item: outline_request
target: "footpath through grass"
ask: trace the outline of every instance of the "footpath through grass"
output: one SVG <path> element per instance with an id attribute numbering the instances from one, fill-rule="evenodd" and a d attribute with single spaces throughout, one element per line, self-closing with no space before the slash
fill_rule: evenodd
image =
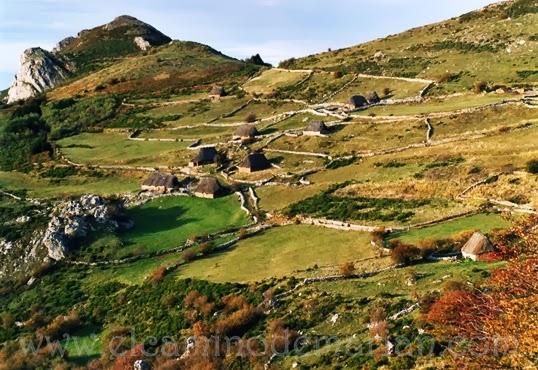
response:
<path id="1" fill-rule="evenodd" d="M 333 265 L 374 256 L 375 252 L 370 245 L 370 238 L 367 233 L 357 232 L 348 232 L 306 225 L 290 225 L 267 230 L 261 234 L 241 241 L 233 249 L 189 264 L 179 270 L 180 276 L 198 278 L 213 281 L 239 282 L 258 281 L 272 277 L 280 277 L 292 274 L 296 270 L 306 269 L 315 265 Z"/>

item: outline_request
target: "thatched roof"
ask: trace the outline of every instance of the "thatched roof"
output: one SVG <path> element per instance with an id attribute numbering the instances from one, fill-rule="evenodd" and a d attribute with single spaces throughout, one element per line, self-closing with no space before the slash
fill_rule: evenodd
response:
<path id="1" fill-rule="evenodd" d="M 247 124 L 239 127 L 238 127 L 234 133 L 234 136 L 244 138 L 253 138 L 259 135 L 258 131 L 254 125 Z"/>
<path id="2" fill-rule="evenodd" d="M 367 100 L 369 104 L 376 104 L 380 102 L 381 101 L 376 91 L 368 91 L 364 96 L 366 100 Z"/>
<path id="3" fill-rule="evenodd" d="M 259 171 L 267 169 L 271 167 L 271 163 L 268 160 L 263 153 L 252 153 L 247 156 L 239 165 L 240 168 L 247 168 L 253 171 Z"/>
<path id="4" fill-rule="evenodd" d="M 475 232 L 463 247 L 462 249 L 462 253 L 470 255 L 474 255 L 477 256 L 485 253 L 494 251 L 494 247 L 486 236 L 479 232 Z"/>
<path id="5" fill-rule="evenodd" d="M 201 164 L 214 163 L 218 154 L 218 153 L 215 147 L 201 147 L 197 155 L 192 159 L 192 162 L 196 164 Z"/>
<path id="6" fill-rule="evenodd" d="M 224 87 L 220 86 L 213 86 L 209 94 L 209 95 L 214 96 L 225 96 L 226 93 Z"/>
<path id="7" fill-rule="evenodd" d="M 368 102 L 364 96 L 358 95 L 356 95 L 351 97 L 349 102 L 352 107 L 359 108 L 368 105 Z"/>
<path id="8" fill-rule="evenodd" d="M 312 121 L 305 130 L 305 131 L 310 132 L 314 132 L 322 134 L 327 134 L 329 131 L 328 127 L 327 127 L 323 121 Z"/>
<path id="9" fill-rule="evenodd" d="M 200 180 L 195 190 L 195 193 L 197 193 L 215 195 L 221 192 L 223 188 L 222 187 L 219 183 L 217 179 L 213 177 L 205 177 Z"/>
<path id="10" fill-rule="evenodd" d="M 159 172 L 155 171 L 142 183 L 143 186 L 154 187 L 163 187 L 166 189 L 173 189 L 179 187 L 179 182 L 177 177 L 173 175 Z"/>

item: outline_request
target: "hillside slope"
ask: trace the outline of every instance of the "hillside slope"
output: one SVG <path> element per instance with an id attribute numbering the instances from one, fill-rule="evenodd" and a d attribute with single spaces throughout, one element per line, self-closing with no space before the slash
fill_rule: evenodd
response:
<path id="1" fill-rule="evenodd" d="M 409 30 L 405 32 L 351 47 L 286 61 L 281 66 L 294 69 L 319 68 L 327 70 L 407 77 L 432 78 L 445 83 L 445 88 L 448 92 L 469 89 L 476 80 L 483 80 L 493 83 L 516 84 L 536 84 L 538 80 L 538 66 L 535 57 L 538 46 L 538 0 L 518 0 L 494 4 L 482 9 L 442 22 Z"/>
<path id="2" fill-rule="evenodd" d="M 53 51 L 57 54 L 65 57 L 76 65 L 77 69 L 84 71 L 90 69 L 95 68 L 102 64 L 120 57 L 146 50 L 151 47 L 163 45 L 171 41 L 171 38 L 167 36 L 150 25 L 130 16 L 124 15 L 116 18 L 111 22 L 101 26 L 79 32 L 76 37 L 69 37 L 59 42 Z"/>
<path id="3" fill-rule="evenodd" d="M 75 79 L 50 92 L 50 98 L 65 98 L 79 94 L 107 93 L 156 94 L 176 93 L 201 85 L 203 89 L 209 88 L 207 85 L 217 82 L 222 82 L 235 76 L 248 75 L 260 68 L 252 64 L 248 64 L 226 56 L 206 45 L 193 42 L 181 41 L 176 41 L 139 55 L 129 56 L 95 72 L 90 73 L 79 79 Z"/>

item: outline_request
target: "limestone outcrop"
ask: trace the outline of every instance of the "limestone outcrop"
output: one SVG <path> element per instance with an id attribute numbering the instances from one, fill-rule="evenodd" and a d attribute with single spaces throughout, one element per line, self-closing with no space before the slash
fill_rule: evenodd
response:
<path id="1" fill-rule="evenodd" d="M 31 48 L 24 51 L 21 57 L 21 62 L 19 70 L 13 83 L 9 90 L 7 100 L 9 104 L 20 100 L 25 100 L 45 91 L 55 86 L 66 78 L 69 72 L 63 63 L 53 54 L 41 48 Z"/>
<path id="2" fill-rule="evenodd" d="M 56 260 L 60 260 L 65 258 L 73 241 L 77 239 L 86 237 L 89 232 L 100 230 L 116 231 L 122 227 L 133 226 L 126 223 L 120 223 L 117 216 L 121 215 L 121 206 L 110 203 L 98 196 L 94 195 L 85 195 L 79 199 L 67 201 L 58 205 L 53 212 L 53 215 L 45 231 L 43 239 L 43 244 L 47 249 L 49 258 Z"/>

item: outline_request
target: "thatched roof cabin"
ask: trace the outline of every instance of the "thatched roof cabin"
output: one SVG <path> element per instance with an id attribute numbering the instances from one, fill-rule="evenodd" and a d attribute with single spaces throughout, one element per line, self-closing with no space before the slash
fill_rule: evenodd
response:
<path id="1" fill-rule="evenodd" d="M 212 199 L 217 197 L 222 194 L 224 189 L 220 184 L 216 178 L 212 177 L 203 177 L 200 181 L 193 192 L 195 196 L 204 198 L 208 198 Z"/>
<path id="2" fill-rule="evenodd" d="M 326 125 L 323 121 L 312 121 L 308 126 L 303 132 L 304 135 L 325 135 L 329 134 L 330 131 Z"/>
<path id="3" fill-rule="evenodd" d="M 215 147 L 203 147 L 199 149 L 198 154 L 190 161 L 189 166 L 194 167 L 208 164 L 217 163 L 218 153 Z"/>
<path id="4" fill-rule="evenodd" d="M 246 124 L 239 127 L 235 130 L 233 137 L 235 139 L 242 139 L 240 140 L 252 139 L 259 135 L 259 133 L 255 126 L 250 124 Z"/>
<path id="5" fill-rule="evenodd" d="M 486 253 L 491 252 L 495 250 L 494 246 L 486 236 L 479 232 L 475 232 L 463 247 L 461 251 L 464 258 L 471 259 L 475 261 L 479 260 L 480 256 Z"/>
<path id="6" fill-rule="evenodd" d="M 144 190 L 165 193 L 173 190 L 179 188 L 180 184 L 179 180 L 176 176 L 155 171 L 143 182 L 141 187 L 143 191 Z"/>
<path id="7" fill-rule="evenodd" d="M 245 172 L 249 173 L 252 172 L 265 170 L 271 168 L 271 164 L 268 160 L 263 153 L 252 153 L 247 156 L 238 166 L 239 172 Z"/>
<path id="8" fill-rule="evenodd" d="M 381 100 L 379 96 L 376 91 L 368 91 L 364 96 L 368 103 L 369 104 L 376 104 L 380 102 Z"/>
<path id="9" fill-rule="evenodd" d="M 356 96 L 352 96 L 349 101 L 350 106 L 355 109 L 363 107 L 368 105 L 368 103 L 367 99 L 363 96 L 359 95 L 354 95 Z"/>
<path id="10" fill-rule="evenodd" d="M 209 93 L 210 96 L 218 97 L 222 97 L 226 95 L 226 91 L 225 91 L 224 87 L 220 86 L 213 86 Z"/>

